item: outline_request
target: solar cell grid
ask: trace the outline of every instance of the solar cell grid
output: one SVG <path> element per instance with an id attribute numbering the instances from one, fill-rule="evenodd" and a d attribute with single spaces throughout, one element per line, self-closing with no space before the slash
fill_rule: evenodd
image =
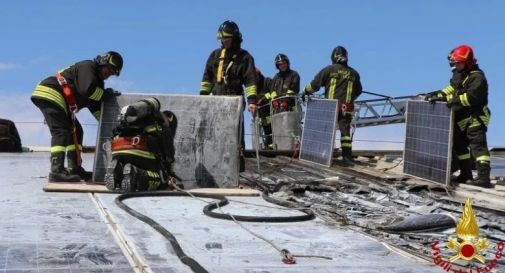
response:
<path id="1" fill-rule="evenodd" d="M 445 106 L 445 103 L 439 103 L 433 104 L 423 101 L 407 101 L 406 132 L 404 154 L 404 173 L 409 174 L 435 182 L 443 184 L 447 184 L 450 177 L 450 169 L 452 142 L 452 119 L 453 115 L 450 109 Z"/>
<path id="2" fill-rule="evenodd" d="M 333 152 L 338 111 L 337 112 L 338 100 L 316 99 L 310 99 L 307 103 L 302 134 L 301 148 L 300 153 L 300 159 L 316 163 L 327 166 L 330 166 Z"/>

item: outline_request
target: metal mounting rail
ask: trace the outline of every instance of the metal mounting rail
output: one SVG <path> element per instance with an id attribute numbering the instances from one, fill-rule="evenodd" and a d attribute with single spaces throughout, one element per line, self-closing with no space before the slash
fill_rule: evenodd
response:
<path id="1" fill-rule="evenodd" d="M 410 99 L 417 97 L 414 96 L 390 97 L 364 91 L 364 93 L 380 96 L 383 98 L 355 101 L 355 107 L 356 111 L 353 122 L 356 127 L 362 127 L 383 125 L 406 122 L 405 121 L 406 102 Z"/>

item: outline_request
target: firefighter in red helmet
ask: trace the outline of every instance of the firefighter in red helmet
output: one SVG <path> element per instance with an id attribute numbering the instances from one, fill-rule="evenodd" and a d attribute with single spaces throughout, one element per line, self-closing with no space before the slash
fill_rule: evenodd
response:
<path id="1" fill-rule="evenodd" d="M 453 144 L 459 163 L 460 173 L 454 182 L 465 183 L 482 187 L 489 188 L 494 187 L 490 182 L 490 154 L 487 145 L 486 131 L 490 120 L 491 113 L 488 107 L 488 85 L 484 73 L 479 67 L 471 47 L 467 45 L 460 45 L 452 50 L 449 56 L 449 62 L 452 69 L 453 67 L 453 76 L 448 86 L 442 89 L 429 93 L 425 99 L 431 102 L 440 101 L 446 101 L 448 106 L 454 110 L 455 116 L 455 122 L 453 138 Z M 476 166 L 478 174 L 474 181 L 471 169 L 471 152 L 476 161 Z"/>

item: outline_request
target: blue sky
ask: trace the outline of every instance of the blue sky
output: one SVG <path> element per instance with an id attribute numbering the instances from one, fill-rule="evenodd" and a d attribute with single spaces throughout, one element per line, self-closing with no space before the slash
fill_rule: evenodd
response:
<path id="1" fill-rule="evenodd" d="M 505 63 L 504 15 L 505 2 L 496 0 L 486 1 L 402 1 L 398 0 L 380 1 L 215 1 L 93 1 L 72 0 L 32 1 L 19 0 L 3 2 L 0 12 L 0 117 L 20 122 L 42 122 L 42 115 L 28 99 L 37 82 L 76 61 L 94 58 L 97 54 L 110 50 L 116 50 L 124 56 L 125 64 L 121 77 L 109 80 L 107 84 L 124 92 L 146 92 L 184 94 L 197 94 L 205 62 L 210 52 L 219 46 L 215 36 L 218 26 L 226 19 L 237 21 L 244 38 L 243 47 L 253 55 L 257 65 L 267 77 L 276 73 L 273 61 L 275 55 L 281 52 L 289 55 L 292 69 L 299 71 L 303 87 L 323 67 L 330 63 L 330 51 L 337 45 L 344 45 L 349 51 L 349 64 L 360 72 L 364 90 L 394 96 L 411 95 L 442 88 L 447 84 L 451 75 L 446 56 L 451 49 L 460 44 L 468 44 L 474 48 L 477 59 L 488 78 L 492 116 L 488 137 L 489 146 L 505 146 L 504 133 L 505 107 L 500 106 L 505 99 L 505 79 L 501 65 Z M 382 140 L 403 141 L 404 135 L 403 125 L 392 125 L 357 130 L 355 148 L 389 148 L 399 144 L 389 143 L 376 144 L 358 140 Z M 49 145 L 49 131 L 41 124 L 19 123 L 18 126 L 24 145 Z M 85 126 L 85 144 L 94 145 L 96 125 Z M 79 115 L 80 120 L 88 125 L 96 123 L 84 109 Z"/>

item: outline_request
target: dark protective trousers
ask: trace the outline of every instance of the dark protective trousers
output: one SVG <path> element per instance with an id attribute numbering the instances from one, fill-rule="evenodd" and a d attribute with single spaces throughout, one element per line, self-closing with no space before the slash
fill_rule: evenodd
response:
<path id="1" fill-rule="evenodd" d="M 490 154 L 488 148 L 487 144 L 486 131 L 482 126 L 472 127 L 468 127 L 463 131 L 458 127 L 460 126 L 454 125 L 453 143 L 455 152 L 459 156 L 463 155 L 468 154 L 468 147 L 473 156 L 477 161 L 489 163 Z"/>
<path id="2" fill-rule="evenodd" d="M 264 148 L 268 149 L 269 148 L 271 147 L 272 141 L 272 128 L 270 112 L 270 106 L 269 102 L 267 102 L 261 105 L 258 105 L 257 111 L 257 115 L 261 122 L 260 121 L 263 131 L 263 138 Z"/>
<path id="3" fill-rule="evenodd" d="M 51 135 L 51 147 L 57 146 L 61 146 L 66 147 L 73 144 L 71 120 L 69 115 L 66 112 L 56 105 L 45 100 L 37 99 L 32 99 L 32 102 L 39 108 L 42 113 L 49 128 Z M 77 119 L 75 119 L 75 124 L 77 131 L 78 140 L 80 145 L 82 145 L 83 137 L 83 130 L 81 125 Z"/>
<path id="4" fill-rule="evenodd" d="M 353 116 L 353 115 L 349 113 L 345 113 L 345 114 L 341 111 L 339 111 L 338 118 L 338 124 L 341 136 L 341 147 L 345 147 L 352 148 L 351 131 L 351 124 Z"/>

